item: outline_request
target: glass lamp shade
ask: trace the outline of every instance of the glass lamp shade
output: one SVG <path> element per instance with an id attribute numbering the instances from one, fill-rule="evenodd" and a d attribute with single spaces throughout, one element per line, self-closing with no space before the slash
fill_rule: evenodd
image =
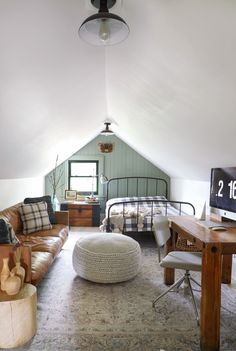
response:
<path id="1" fill-rule="evenodd" d="M 125 21 L 120 17 L 114 14 L 107 12 L 99 12 L 99 13 L 91 16 L 86 19 L 81 25 L 79 29 L 79 35 L 81 39 L 90 44 L 99 46 L 106 45 L 112 45 L 117 44 L 121 42 L 126 39 L 129 34 L 129 28 Z"/>

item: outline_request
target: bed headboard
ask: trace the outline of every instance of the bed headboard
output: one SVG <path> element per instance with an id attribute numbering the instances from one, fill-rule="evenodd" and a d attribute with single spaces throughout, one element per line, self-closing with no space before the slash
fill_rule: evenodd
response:
<path id="1" fill-rule="evenodd" d="M 112 198 L 125 197 L 138 196 L 151 196 L 162 195 L 168 198 L 168 184 L 166 180 L 162 178 L 133 176 L 128 177 L 110 178 L 107 184 L 107 192 L 106 201 Z"/>

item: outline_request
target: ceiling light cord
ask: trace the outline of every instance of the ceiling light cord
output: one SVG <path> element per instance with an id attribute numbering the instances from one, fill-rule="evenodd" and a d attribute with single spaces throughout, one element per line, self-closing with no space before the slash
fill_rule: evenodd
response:
<path id="1" fill-rule="evenodd" d="M 101 0 L 100 3 L 99 13 L 109 12 L 107 4 L 107 0 Z"/>

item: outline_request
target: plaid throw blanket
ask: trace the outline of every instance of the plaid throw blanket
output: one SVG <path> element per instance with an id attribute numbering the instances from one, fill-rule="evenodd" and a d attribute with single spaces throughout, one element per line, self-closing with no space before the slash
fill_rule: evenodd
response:
<path id="1" fill-rule="evenodd" d="M 108 209 L 110 208 L 109 216 L 111 225 L 113 230 L 117 232 L 148 231 L 152 230 L 153 217 L 161 214 L 169 216 L 179 215 L 179 210 L 171 206 L 171 202 L 164 202 L 168 200 L 163 196 L 149 196 L 145 197 L 131 197 L 110 199 L 106 205 L 106 216 L 100 229 L 104 230 L 107 223 Z M 132 201 L 131 203 L 128 201 Z M 118 203 L 122 202 L 122 204 Z"/>

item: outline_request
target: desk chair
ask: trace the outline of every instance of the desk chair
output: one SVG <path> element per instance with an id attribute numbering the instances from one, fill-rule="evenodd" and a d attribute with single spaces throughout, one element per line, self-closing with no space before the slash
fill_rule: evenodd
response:
<path id="1" fill-rule="evenodd" d="M 197 307 L 192 288 L 191 281 L 192 281 L 199 286 L 201 285 L 190 275 L 190 271 L 201 271 L 202 261 L 202 254 L 197 252 L 177 251 L 170 252 L 161 260 L 160 265 L 161 267 L 166 268 L 180 269 L 185 270 L 184 275 L 165 291 L 154 300 L 152 304 L 154 308 L 159 300 L 169 292 L 175 288 L 177 291 L 184 282 L 190 292 L 195 315 L 199 325 L 199 317 Z M 169 226 L 168 217 L 164 216 L 157 216 L 153 222 L 153 226 L 154 234 L 157 244 L 158 248 L 164 245 L 170 237 L 170 231 Z"/>

